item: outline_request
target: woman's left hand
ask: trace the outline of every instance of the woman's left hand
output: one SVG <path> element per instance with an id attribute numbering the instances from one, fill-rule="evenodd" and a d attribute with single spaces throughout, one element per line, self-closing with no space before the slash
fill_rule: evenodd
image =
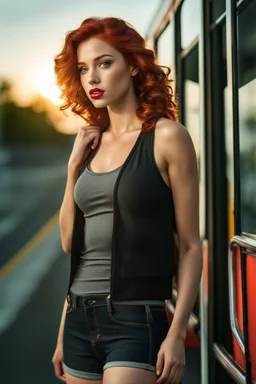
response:
<path id="1" fill-rule="evenodd" d="M 184 373 L 185 361 L 185 346 L 184 341 L 180 338 L 172 338 L 171 336 L 167 336 L 165 340 L 162 343 L 160 349 L 158 353 L 158 357 L 156 367 L 156 373 L 158 377 L 157 384 L 180 384 L 182 378 Z"/>

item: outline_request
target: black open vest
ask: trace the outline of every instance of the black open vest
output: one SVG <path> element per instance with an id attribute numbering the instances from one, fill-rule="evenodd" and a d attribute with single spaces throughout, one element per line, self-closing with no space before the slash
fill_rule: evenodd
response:
<path id="1" fill-rule="evenodd" d="M 111 290 L 110 295 L 112 299 L 119 300 L 162 299 L 172 299 L 172 280 L 175 266 L 174 253 L 174 244 L 175 218 L 172 191 L 165 183 L 157 167 L 154 157 L 154 129 L 146 133 L 140 133 L 132 149 L 122 167 L 115 183 L 113 195 L 113 225 L 112 248 Z M 75 201 L 75 209 L 71 250 L 71 263 L 69 283 L 67 296 L 71 295 L 70 290 L 80 257 L 84 239 L 84 220 L 83 213 Z M 80 175 L 92 158 L 97 149 L 92 150 L 82 167 Z"/>

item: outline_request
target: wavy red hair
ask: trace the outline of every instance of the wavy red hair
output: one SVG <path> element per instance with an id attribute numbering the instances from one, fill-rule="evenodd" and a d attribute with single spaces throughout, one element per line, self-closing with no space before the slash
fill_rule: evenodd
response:
<path id="1" fill-rule="evenodd" d="M 174 99 L 173 89 L 170 84 L 173 80 L 169 79 L 171 69 L 165 66 L 158 65 L 153 50 L 145 48 L 145 41 L 133 27 L 122 19 L 110 17 L 102 18 L 92 17 L 83 21 L 80 27 L 67 33 L 63 49 L 55 58 L 55 71 L 57 84 L 62 92 L 62 97 L 66 102 L 59 108 L 62 110 L 69 108 L 76 114 L 82 117 L 90 125 L 96 125 L 102 127 L 109 122 L 109 118 L 107 108 L 95 108 L 86 95 L 80 81 L 80 74 L 77 68 L 77 48 L 80 43 L 92 37 L 96 37 L 101 39 L 111 45 L 123 55 L 128 64 L 136 65 L 139 69 L 138 73 L 134 78 L 134 84 L 139 106 L 136 111 L 137 117 L 144 122 L 143 127 L 143 131 L 151 130 L 154 124 L 154 119 L 160 116 L 168 118 L 178 122 L 177 102 Z M 163 68 L 167 69 L 166 74 Z"/>

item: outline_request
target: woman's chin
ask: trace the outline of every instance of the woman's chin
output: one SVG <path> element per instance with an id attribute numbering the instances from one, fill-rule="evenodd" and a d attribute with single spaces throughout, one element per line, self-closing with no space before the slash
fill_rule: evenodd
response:
<path id="1" fill-rule="evenodd" d="M 95 108 L 100 108 L 98 109 L 102 108 L 106 108 L 108 104 L 106 101 L 102 100 L 93 100 L 92 102 Z"/>

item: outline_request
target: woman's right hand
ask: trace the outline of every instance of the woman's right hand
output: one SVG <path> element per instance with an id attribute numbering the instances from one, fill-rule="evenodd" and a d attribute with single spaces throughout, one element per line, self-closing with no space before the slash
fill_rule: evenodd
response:
<path id="1" fill-rule="evenodd" d="M 97 126 L 82 126 L 79 130 L 74 142 L 73 148 L 70 156 L 68 164 L 78 168 L 80 168 L 90 153 L 90 149 L 95 149 L 98 145 L 101 134 L 101 128 Z"/>
<path id="2" fill-rule="evenodd" d="M 61 344 L 57 344 L 52 360 L 52 362 L 54 366 L 55 376 L 59 379 L 64 382 L 66 382 L 65 371 L 64 373 L 63 364 L 63 345 Z"/>

